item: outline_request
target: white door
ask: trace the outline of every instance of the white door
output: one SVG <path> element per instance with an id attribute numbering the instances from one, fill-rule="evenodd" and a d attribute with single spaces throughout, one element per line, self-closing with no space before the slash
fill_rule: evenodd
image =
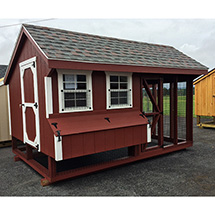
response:
<path id="1" fill-rule="evenodd" d="M 39 117 L 39 110 L 38 95 L 37 74 L 36 57 L 27 60 L 19 64 L 20 68 L 21 88 L 21 93 L 22 101 L 21 108 L 22 106 L 23 128 L 23 135 L 24 143 L 30 144 L 32 146 L 36 148 L 40 151 L 40 138 Z"/>

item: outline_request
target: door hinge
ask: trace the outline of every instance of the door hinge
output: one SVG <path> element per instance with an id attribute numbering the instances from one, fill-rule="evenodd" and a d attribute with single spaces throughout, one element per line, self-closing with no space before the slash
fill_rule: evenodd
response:
<path id="1" fill-rule="evenodd" d="M 35 101 L 34 105 L 36 108 L 37 110 L 38 106 L 37 101 L 36 103 Z"/>

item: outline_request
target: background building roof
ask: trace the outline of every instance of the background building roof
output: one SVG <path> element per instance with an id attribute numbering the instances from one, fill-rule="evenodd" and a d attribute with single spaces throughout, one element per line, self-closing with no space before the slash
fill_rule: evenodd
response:
<path id="1" fill-rule="evenodd" d="M 0 79 L 3 78 L 4 78 L 6 72 L 7 66 L 8 65 L 0 65 Z"/>

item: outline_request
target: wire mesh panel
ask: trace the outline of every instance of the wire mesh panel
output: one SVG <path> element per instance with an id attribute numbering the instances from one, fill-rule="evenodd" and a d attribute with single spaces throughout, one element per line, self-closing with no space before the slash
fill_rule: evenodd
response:
<path id="1" fill-rule="evenodd" d="M 164 136 L 165 136 L 169 137 L 170 135 L 170 83 L 167 83 L 163 84 L 163 132 Z"/>
<path id="2" fill-rule="evenodd" d="M 143 89 L 143 112 L 148 113 L 154 112 L 153 111 L 153 105 L 144 87 Z M 152 88 L 150 88 L 151 92 L 153 91 Z"/>
<path id="3" fill-rule="evenodd" d="M 177 85 L 177 96 L 178 118 L 177 123 L 178 121 L 178 138 L 181 139 L 186 139 L 186 82 L 179 82 Z"/>

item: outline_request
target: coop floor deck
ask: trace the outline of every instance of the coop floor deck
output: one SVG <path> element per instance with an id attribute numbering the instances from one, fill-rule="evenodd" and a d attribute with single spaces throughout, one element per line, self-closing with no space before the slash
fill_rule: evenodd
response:
<path id="1" fill-rule="evenodd" d="M 18 162 L 14 162 L 11 147 L 0 148 L 0 196 L 215 196 L 215 134 L 214 129 L 199 129 L 194 121 L 194 146 L 185 150 L 180 151 L 140 161 L 126 165 L 95 173 L 84 176 L 59 182 L 43 188 L 40 184 L 41 176 L 35 171 L 22 161 Z"/>

